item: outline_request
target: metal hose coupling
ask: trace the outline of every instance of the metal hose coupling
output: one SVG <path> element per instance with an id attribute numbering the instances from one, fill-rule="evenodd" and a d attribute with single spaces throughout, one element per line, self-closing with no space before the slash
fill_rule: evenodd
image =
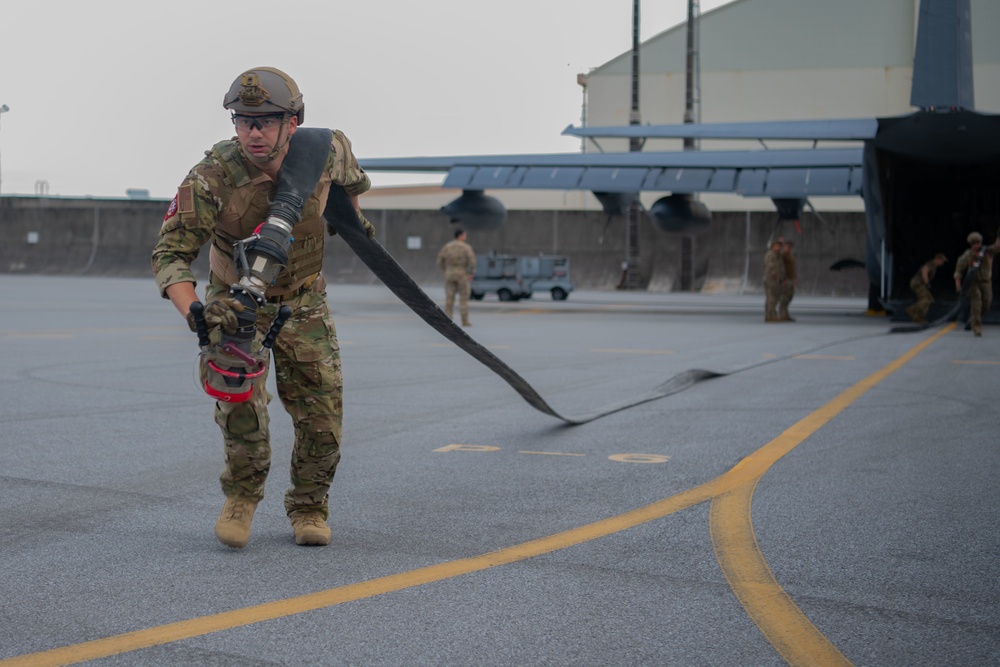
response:
<path id="1" fill-rule="evenodd" d="M 252 236 L 234 243 L 234 255 L 237 267 L 241 277 L 239 284 L 253 292 L 259 303 L 263 303 L 264 293 L 268 287 L 274 283 L 281 272 L 285 269 L 288 259 L 288 252 L 293 242 L 292 231 L 293 224 L 275 215 L 270 215 L 266 221 L 257 227 Z"/>
<path id="2" fill-rule="evenodd" d="M 223 333 L 219 344 L 213 346 L 204 316 L 204 305 L 196 300 L 190 307 L 195 324 L 201 350 L 199 361 L 199 380 L 204 391 L 215 400 L 226 402 L 244 402 L 250 399 L 256 381 L 264 375 L 267 369 L 270 350 L 285 323 L 292 313 L 291 307 L 282 305 L 256 352 L 252 351 L 256 330 L 256 310 L 252 315 L 252 319 L 243 317 L 247 311 L 239 314 L 240 326 L 234 334 Z M 249 330 L 245 325 L 248 321 L 250 325 Z"/>

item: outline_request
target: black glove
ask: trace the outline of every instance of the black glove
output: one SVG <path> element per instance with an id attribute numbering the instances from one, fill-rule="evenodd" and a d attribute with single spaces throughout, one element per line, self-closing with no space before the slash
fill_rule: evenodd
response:
<path id="1" fill-rule="evenodd" d="M 219 327 L 227 333 L 235 333 L 238 327 L 237 314 L 243 312 L 245 308 L 242 303 L 231 297 L 223 297 L 211 301 L 204 307 L 204 317 L 206 325 L 209 330 Z M 197 332 L 193 314 L 189 312 L 186 317 L 189 327 L 193 332 Z"/>

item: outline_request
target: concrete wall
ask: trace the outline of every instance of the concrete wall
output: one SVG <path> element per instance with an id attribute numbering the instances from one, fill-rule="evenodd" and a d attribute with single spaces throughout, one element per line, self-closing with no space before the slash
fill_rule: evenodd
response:
<path id="1" fill-rule="evenodd" d="M 149 259 L 168 202 L 160 201 L 3 197 L 0 201 L 0 272 L 73 275 L 150 276 Z M 828 267 L 845 256 L 863 260 L 865 231 L 863 213 L 827 213 L 822 223 L 815 215 L 805 214 L 801 234 L 788 225 L 777 227 L 775 213 L 716 213 L 710 231 L 694 239 L 695 286 L 701 291 L 760 292 L 761 261 L 771 234 L 783 234 L 797 241 L 801 294 L 866 296 L 868 283 L 861 269 L 833 273 Z M 470 232 L 470 242 L 478 253 L 569 255 L 571 262 L 571 277 L 580 289 L 613 289 L 618 283 L 625 254 L 625 221 L 615 218 L 606 228 L 603 213 L 591 211 L 510 211 L 507 223 L 496 232 Z M 419 284 L 442 284 L 434 262 L 438 249 L 452 237 L 453 228 L 438 211 L 366 209 L 366 214 L 376 227 L 378 240 Z M 668 291 L 680 284 L 681 239 L 644 224 L 640 236 L 641 270 L 651 290 Z M 339 238 L 328 240 L 325 273 L 330 283 L 373 283 L 377 281 Z M 194 264 L 199 278 L 207 277 L 207 251 Z"/>

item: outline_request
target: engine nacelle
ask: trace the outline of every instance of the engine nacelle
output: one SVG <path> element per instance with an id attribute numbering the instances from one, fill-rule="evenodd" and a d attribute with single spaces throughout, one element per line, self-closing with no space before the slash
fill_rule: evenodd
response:
<path id="1" fill-rule="evenodd" d="M 638 197 L 638 193 L 600 192 L 592 192 L 599 201 L 605 214 L 611 217 L 615 216 L 626 217 L 629 213 L 632 204 Z"/>
<path id="2" fill-rule="evenodd" d="M 658 228 L 666 232 L 690 235 L 697 235 L 703 233 L 709 229 L 711 222 L 711 213 L 705 205 L 688 194 L 674 194 L 659 199 L 652 206 L 649 211 L 650 216 Z"/>
<path id="3" fill-rule="evenodd" d="M 467 230 L 478 231 L 494 230 L 502 226 L 506 219 L 507 211 L 500 201 L 477 190 L 465 190 L 461 196 L 442 207 L 441 211 L 447 215 L 451 223 L 459 225 Z"/>
<path id="4" fill-rule="evenodd" d="M 774 204 L 778 214 L 779 220 L 787 220 L 796 221 L 801 219 L 806 200 L 798 198 L 771 198 Z"/>

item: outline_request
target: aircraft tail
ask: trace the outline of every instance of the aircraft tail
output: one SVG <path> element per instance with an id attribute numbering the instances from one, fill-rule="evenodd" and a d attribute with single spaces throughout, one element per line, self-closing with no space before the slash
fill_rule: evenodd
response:
<path id="1" fill-rule="evenodd" d="M 911 105 L 922 109 L 949 108 L 974 109 L 974 99 L 970 0 L 921 0 L 919 14 L 911 94 Z"/>

